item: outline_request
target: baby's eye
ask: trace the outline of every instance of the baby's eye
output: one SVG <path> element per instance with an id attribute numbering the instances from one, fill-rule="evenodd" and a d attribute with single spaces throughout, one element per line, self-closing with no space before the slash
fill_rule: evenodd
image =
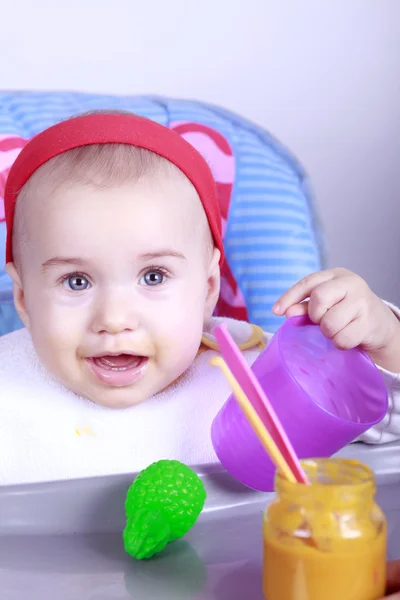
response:
<path id="1" fill-rule="evenodd" d="M 74 275 L 66 278 L 63 282 L 64 287 L 72 291 L 84 291 L 90 288 L 91 286 L 90 282 L 85 276 L 81 275 Z"/>
<path id="2" fill-rule="evenodd" d="M 166 277 L 164 273 L 158 270 L 148 270 L 143 276 L 140 280 L 140 284 L 142 285 L 149 286 L 155 286 L 160 285 L 164 283 Z"/>

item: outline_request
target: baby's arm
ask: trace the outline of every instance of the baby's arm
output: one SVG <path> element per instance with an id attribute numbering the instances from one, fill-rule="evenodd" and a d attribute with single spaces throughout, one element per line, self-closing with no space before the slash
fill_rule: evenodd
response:
<path id="1" fill-rule="evenodd" d="M 361 440 L 370 443 L 383 443 L 400 439 L 400 310 L 385 303 L 369 289 L 365 281 L 358 276 L 344 269 L 332 269 L 310 275 L 299 282 L 280 298 L 273 309 L 276 315 L 294 316 L 301 314 L 308 314 L 311 320 L 320 325 L 322 333 L 339 348 L 344 349 L 359 347 L 366 351 L 382 372 L 389 392 L 389 411 L 381 423 L 362 436 Z"/>
<path id="2" fill-rule="evenodd" d="M 389 406 L 388 412 L 384 419 L 376 426 L 369 430 L 360 437 L 360 441 L 371 444 L 388 443 L 400 439 L 400 373 L 395 373 L 380 367 L 380 370 L 383 376 L 388 390 Z M 400 321 L 400 310 L 392 305 L 388 305 Z"/>
<path id="3" fill-rule="evenodd" d="M 381 369 L 388 390 L 389 402 L 389 409 L 384 419 L 377 425 L 369 430 L 360 437 L 359 441 L 371 444 L 375 444 L 388 443 L 400 439 L 400 375 Z"/>

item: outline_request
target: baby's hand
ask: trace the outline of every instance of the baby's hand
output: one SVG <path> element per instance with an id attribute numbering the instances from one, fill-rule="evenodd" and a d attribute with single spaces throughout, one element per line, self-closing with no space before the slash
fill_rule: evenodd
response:
<path id="1" fill-rule="evenodd" d="M 379 297 L 374 294 L 362 278 L 345 269 L 337 268 L 315 273 L 302 279 L 284 294 L 273 307 L 274 314 L 290 317 L 307 313 L 313 322 L 320 325 L 322 333 L 341 349 L 360 347 L 366 351 L 377 364 L 391 371 L 400 372 L 400 322 L 392 311 Z"/>
<path id="2" fill-rule="evenodd" d="M 387 594 L 388 594 L 385 598 L 393 600 L 400 600 L 400 560 L 396 560 L 388 563 L 387 574 Z"/>

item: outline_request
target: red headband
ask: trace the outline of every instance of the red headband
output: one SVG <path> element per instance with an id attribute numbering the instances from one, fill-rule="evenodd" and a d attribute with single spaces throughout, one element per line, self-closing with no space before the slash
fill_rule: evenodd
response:
<path id="1" fill-rule="evenodd" d="M 134 115 L 124 115 L 109 113 L 98 113 L 73 118 L 55 125 L 36 135 L 22 150 L 11 167 L 6 184 L 4 198 L 7 231 L 6 254 L 6 263 L 12 262 L 12 237 L 14 214 L 17 197 L 22 187 L 37 169 L 52 158 L 74 148 L 96 144 L 115 143 L 131 145 L 149 150 L 165 158 L 176 165 L 187 177 L 196 189 L 203 205 L 214 240 L 215 245 L 221 252 L 220 264 L 222 264 L 224 255 L 221 218 L 214 179 L 206 162 L 198 152 L 178 134 L 163 126 L 145 118 Z"/>

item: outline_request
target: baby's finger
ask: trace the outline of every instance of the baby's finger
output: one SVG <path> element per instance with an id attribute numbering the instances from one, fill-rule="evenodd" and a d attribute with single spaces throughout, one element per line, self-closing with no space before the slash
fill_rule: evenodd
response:
<path id="1" fill-rule="evenodd" d="M 357 318 L 335 335 L 333 336 L 332 341 L 336 347 L 342 350 L 346 350 L 350 349 L 355 348 L 361 345 L 364 339 L 364 334 L 362 322 L 361 318 Z"/>
<path id="2" fill-rule="evenodd" d="M 320 323 L 326 312 L 339 303 L 346 297 L 347 287 L 345 283 L 343 283 L 343 279 L 335 279 L 323 283 L 316 287 L 311 293 L 309 304 L 309 315 L 311 320 L 315 323 Z"/>
<path id="3" fill-rule="evenodd" d="M 299 316 L 308 314 L 308 301 L 305 301 L 298 304 L 296 304 L 290 307 L 286 312 L 286 317 L 290 318 L 291 317 Z"/>
<path id="4" fill-rule="evenodd" d="M 275 304 L 273 308 L 274 313 L 278 315 L 284 315 L 291 306 L 298 304 L 310 297 L 313 290 L 318 286 L 325 282 L 333 279 L 335 275 L 333 270 L 328 270 L 314 273 L 302 279 L 281 296 Z"/>
<path id="5" fill-rule="evenodd" d="M 400 598 L 400 560 L 392 560 L 387 565 L 387 593 L 395 592 L 399 591 L 399 593 L 394 595 L 393 598 Z"/>
<path id="6" fill-rule="evenodd" d="M 309 311 L 310 317 L 314 322 L 318 322 L 319 315 L 323 310 L 325 311 L 319 323 L 321 330 L 325 337 L 331 339 L 340 332 L 347 326 L 355 320 L 358 315 L 356 304 L 348 298 L 345 298 L 339 301 L 331 307 L 327 304 L 323 305 L 312 306 L 312 297 L 310 301 Z M 340 297 L 339 293 L 337 297 Z"/>

